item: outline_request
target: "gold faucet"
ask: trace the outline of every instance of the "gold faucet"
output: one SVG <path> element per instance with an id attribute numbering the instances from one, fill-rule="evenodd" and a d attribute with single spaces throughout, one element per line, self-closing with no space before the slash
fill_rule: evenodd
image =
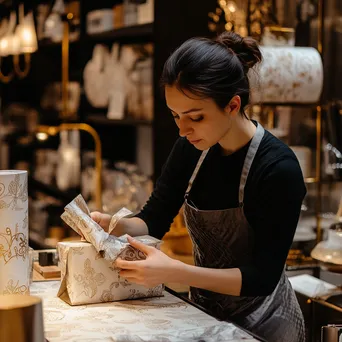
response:
<path id="1" fill-rule="evenodd" d="M 39 125 L 37 129 L 37 133 L 44 133 L 48 135 L 53 136 L 57 134 L 62 131 L 69 130 L 67 131 L 74 130 L 85 131 L 89 133 L 92 137 L 95 143 L 95 174 L 96 178 L 95 185 L 95 197 L 96 209 L 102 211 L 102 146 L 100 138 L 97 132 L 94 128 L 87 124 L 83 123 L 63 123 L 58 126 Z"/>

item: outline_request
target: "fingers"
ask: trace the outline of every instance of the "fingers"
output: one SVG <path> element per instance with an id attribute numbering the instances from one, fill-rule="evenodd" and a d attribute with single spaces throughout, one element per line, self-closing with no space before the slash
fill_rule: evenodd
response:
<path id="1" fill-rule="evenodd" d="M 120 277 L 127 279 L 129 282 L 132 278 L 133 279 L 137 278 L 137 275 L 136 271 L 128 270 L 123 270 L 121 271 L 120 272 Z"/>
<path id="2" fill-rule="evenodd" d="M 130 270 L 124 270 L 120 271 L 120 277 L 128 281 L 128 282 L 144 286 L 144 287 L 149 288 L 153 287 L 158 285 L 158 283 L 148 281 L 136 271 Z"/>
<path id="3" fill-rule="evenodd" d="M 118 269 L 119 268 L 127 270 L 136 270 L 141 268 L 145 266 L 143 264 L 144 260 L 131 261 L 127 261 L 120 258 L 119 258 L 115 261 L 115 265 Z"/>
<path id="4" fill-rule="evenodd" d="M 96 211 L 93 212 L 92 213 L 91 211 L 90 216 L 92 219 L 93 220 L 97 223 L 100 224 L 101 220 L 101 218 L 102 214 L 100 212 Z"/>
<path id="5" fill-rule="evenodd" d="M 148 255 L 153 251 L 154 251 L 154 248 L 150 246 L 148 246 L 144 244 L 143 243 L 136 240 L 130 236 L 127 237 L 128 241 L 132 246 L 141 251 L 145 254 Z"/>

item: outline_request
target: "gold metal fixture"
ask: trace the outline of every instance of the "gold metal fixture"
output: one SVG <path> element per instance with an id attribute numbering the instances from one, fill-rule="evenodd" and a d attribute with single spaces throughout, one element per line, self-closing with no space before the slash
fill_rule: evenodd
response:
<path id="1" fill-rule="evenodd" d="M 1 70 L 2 59 L 0 56 L 0 80 L 4 83 L 8 83 L 12 80 L 14 76 L 14 72 L 13 71 L 7 75 L 4 75 Z"/>
<path id="2" fill-rule="evenodd" d="M 317 183 L 317 178 L 315 177 L 307 177 L 306 179 L 305 177 L 305 182 L 308 184 Z"/>
<path id="3" fill-rule="evenodd" d="M 13 58 L 13 70 L 8 75 L 4 75 L 0 69 L 0 80 L 4 83 L 9 83 L 14 77 L 16 75 L 21 79 L 26 77 L 28 74 L 30 70 L 31 64 L 31 56 L 29 53 L 25 53 L 24 56 L 25 65 L 24 70 L 21 70 L 20 65 L 20 55 L 18 54 L 12 56 Z M 1 67 L 1 63 L 2 57 L 0 57 L 0 65 Z"/>
<path id="4" fill-rule="evenodd" d="M 19 55 L 14 55 L 13 58 L 13 63 L 15 72 L 18 76 L 19 78 L 23 78 L 27 76 L 29 72 L 31 64 L 31 55 L 25 52 L 24 57 L 25 62 L 25 66 L 24 70 L 21 70 L 20 67 Z"/>
<path id="5" fill-rule="evenodd" d="M 72 13 L 68 13 L 63 19 L 63 28 L 62 51 L 62 107 L 61 118 L 69 118 L 68 101 L 68 95 L 69 73 L 69 23 L 68 19 L 73 17 Z"/>
<path id="6" fill-rule="evenodd" d="M 67 131 L 74 130 L 85 131 L 89 133 L 92 137 L 95 143 L 95 174 L 96 178 L 95 183 L 95 201 L 97 210 L 102 210 L 102 146 L 100 138 L 97 132 L 94 128 L 87 124 L 83 123 L 63 123 L 58 126 L 52 126 L 40 125 L 37 129 L 37 133 L 45 133 L 51 136 L 55 136 L 57 134 L 62 131 L 69 130 Z"/>
<path id="7" fill-rule="evenodd" d="M 317 182 L 316 195 L 316 215 L 317 229 L 317 233 L 316 238 L 318 244 L 322 239 L 321 214 L 321 194 L 322 190 L 321 177 L 321 155 L 322 133 L 322 106 L 318 105 L 316 108 L 316 178 Z M 323 59 L 323 51 L 324 15 L 324 4 L 323 0 L 318 0 L 318 20 L 317 49 Z"/>
<path id="8" fill-rule="evenodd" d="M 268 129 L 274 129 L 275 114 L 273 109 L 270 109 L 268 112 L 267 125 Z"/>
<path id="9" fill-rule="evenodd" d="M 277 32 L 294 33 L 295 31 L 295 29 L 293 28 L 277 26 L 267 26 L 268 29 L 273 32 Z"/>

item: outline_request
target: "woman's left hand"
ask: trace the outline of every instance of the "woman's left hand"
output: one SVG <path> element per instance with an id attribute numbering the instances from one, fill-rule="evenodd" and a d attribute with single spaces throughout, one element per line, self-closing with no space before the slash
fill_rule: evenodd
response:
<path id="1" fill-rule="evenodd" d="M 173 273 L 177 268 L 178 261 L 173 259 L 172 259 L 159 250 L 151 246 L 148 246 L 128 236 L 128 242 L 134 247 L 138 249 L 146 255 L 146 259 L 144 260 L 129 261 L 118 258 L 115 263 L 115 266 L 121 269 L 120 273 L 120 277 L 122 277 L 133 283 L 139 284 L 149 288 L 172 280 Z"/>

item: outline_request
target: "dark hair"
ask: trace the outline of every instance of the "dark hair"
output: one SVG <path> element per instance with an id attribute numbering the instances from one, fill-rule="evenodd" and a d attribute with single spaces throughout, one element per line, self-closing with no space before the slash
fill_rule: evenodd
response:
<path id="1" fill-rule="evenodd" d="M 247 75 L 249 69 L 262 60 L 262 56 L 257 43 L 253 38 L 248 37 L 244 38 L 233 32 L 224 32 L 213 40 L 205 38 L 192 38 L 183 43 L 179 48 L 175 50 L 165 63 L 161 79 L 161 84 L 163 87 L 176 85 L 178 89 L 182 91 L 186 90 L 195 95 L 205 98 L 212 98 L 218 106 L 224 109 L 234 95 L 239 95 L 241 99 L 241 113 L 245 115 L 244 109 L 249 102 L 250 91 L 249 82 Z"/>

